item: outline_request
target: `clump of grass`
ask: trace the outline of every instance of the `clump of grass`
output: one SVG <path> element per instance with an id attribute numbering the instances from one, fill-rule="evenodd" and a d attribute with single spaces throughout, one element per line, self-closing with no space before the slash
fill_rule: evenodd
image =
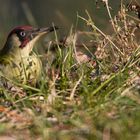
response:
<path id="1" fill-rule="evenodd" d="M 109 2 L 105 0 L 104 3 L 110 19 L 112 27 L 112 34 L 107 35 L 96 26 L 89 13 L 86 10 L 87 19 L 78 15 L 78 18 L 84 20 L 88 27 L 90 28 L 91 32 L 85 35 L 95 42 L 93 51 L 88 48 L 89 47 L 86 43 L 78 44 L 77 33 L 73 32 L 70 33 L 69 37 L 62 41 L 56 40 L 50 47 L 47 52 L 48 56 L 53 55 L 53 59 L 46 68 L 46 62 L 44 62 L 44 66 L 41 78 L 37 88 L 26 85 L 19 85 L 26 91 L 27 95 L 21 98 L 14 98 L 4 90 L 2 90 L 5 94 L 5 98 L 2 97 L 4 101 L 9 100 L 12 102 L 12 109 L 0 108 L 1 112 L 1 122 L 4 122 L 0 126 L 0 133 L 4 135 L 10 134 L 11 136 L 16 135 L 16 131 L 20 131 L 24 134 L 27 133 L 28 138 L 32 137 L 46 139 L 84 139 L 139 139 L 140 134 L 139 131 L 140 128 L 139 123 L 140 119 L 139 94 L 139 60 L 140 58 L 139 41 L 136 33 L 139 29 L 137 25 L 139 20 L 135 17 L 130 15 L 122 1 L 120 9 L 115 17 L 112 17 L 109 6 Z M 83 52 L 79 53 L 80 48 L 84 47 L 84 52 L 90 54 L 90 57 L 85 57 Z M 13 134 L 10 132 L 13 127 L 17 129 L 12 130 Z"/>

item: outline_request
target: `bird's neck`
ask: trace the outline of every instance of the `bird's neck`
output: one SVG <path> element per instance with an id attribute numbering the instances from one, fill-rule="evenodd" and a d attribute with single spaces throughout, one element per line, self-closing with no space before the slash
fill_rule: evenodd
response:
<path id="1" fill-rule="evenodd" d="M 31 57 L 35 55 L 36 54 L 32 51 L 27 50 L 29 49 L 23 48 L 24 49 L 19 48 L 19 47 L 15 49 L 15 45 L 13 50 L 12 48 L 10 51 L 8 51 L 2 50 L 1 52 L 0 61 L 3 63 L 12 63 L 10 62 L 15 63 L 19 63 L 21 61 L 25 61 L 23 60 L 27 61 L 26 60 L 31 58 Z"/>

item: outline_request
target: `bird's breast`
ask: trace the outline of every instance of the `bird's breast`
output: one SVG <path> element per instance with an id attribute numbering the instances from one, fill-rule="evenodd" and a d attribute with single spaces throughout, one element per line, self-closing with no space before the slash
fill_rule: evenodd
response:
<path id="1" fill-rule="evenodd" d="M 15 81 L 25 84 L 35 85 L 40 76 L 41 72 L 41 66 L 42 68 L 41 62 L 37 55 L 33 54 L 29 56 L 28 57 L 12 59 L 10 62 L 10 63 L 5 64 L 1 65 L 1 68 L 0 68 L 3 74 L 4 75 L 8 78 L 13 80 L 17 80 Z"/>

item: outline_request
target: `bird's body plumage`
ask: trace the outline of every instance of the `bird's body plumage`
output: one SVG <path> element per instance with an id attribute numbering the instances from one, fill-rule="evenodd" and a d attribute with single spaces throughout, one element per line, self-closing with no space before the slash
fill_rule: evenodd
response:
<path id="1" fill-rule="evenodd" d="M 0 69 L 2 73 L 6 78 L 17 81 L 18 82 L 25 84 L 35 85 L 37 80 L 38 80 L 41 72 L 41 62 L 37 55 L 33 52 L 28 56 L 26 57 L 19 56 L 17 57 L 9 56 L 11 55 L 0 57 Z"/>

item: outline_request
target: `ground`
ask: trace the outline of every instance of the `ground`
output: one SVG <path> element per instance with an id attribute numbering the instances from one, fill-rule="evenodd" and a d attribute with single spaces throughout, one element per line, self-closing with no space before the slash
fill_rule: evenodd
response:
<path id="1" fill-rule="evenodd" d="M 140 80 L 139 76 L 140 72 L 139 58 L 140 60 L 139 37 L 139 20 L 136 15 L 132 16 L 129 10 L 133 11 L 138 10 L 137 5 L 133 10 L 130 4 L 128 9 L 128 7 L 122 4 L 118 13 L 115 17 L 112 17 L 110 11 L 107 1 L 104 1 L 106 6 L 112 27 L 112 32 L 109 36 L 99 29 L 97 25 L 95 25 L 87 10 L 86 13 L 88 18 L 80 17 L 78 14 L 78 18 L 83 19 L 91 31 L 90 32 L 78 33 L 73 31 L 64 42 L 58 40 L 52 43 L 52 47 L 57 46 L 55 50 L 53 49 L 47 52 L 46 56 L 54 55 L 54 61 L 46 66 L 45 62 L 42 64 L 45 64 L 42 71 L 42 75 L 36 87 L 32 87 L 28 85 L 18 84 L 14 82 L 15 86 L 20 88 L 17 93 L 9 91 L 9 89 L 1 88 L 0 125 L 0 139 L 3 140 L 27 139 L 46 140 L 53 140 L 57 139 L 64 140 L 87 140 L 100 139 L 107 140 L 111 139 L 116 140 L 129 140 L 133 139 L 140 140 L 140 127 L 139 123 L 140 119 Z M 79 37 L 81 40 L 81 36 L 85 36 L 88 38 L 88 42 L 79 45 Z M 79 46 L 84 48 L 82 52 L 80 51 Z M 88 46 L 95 48 L 90 50 Z M 91 55 L 84 55 L 87 53 Z"/>

